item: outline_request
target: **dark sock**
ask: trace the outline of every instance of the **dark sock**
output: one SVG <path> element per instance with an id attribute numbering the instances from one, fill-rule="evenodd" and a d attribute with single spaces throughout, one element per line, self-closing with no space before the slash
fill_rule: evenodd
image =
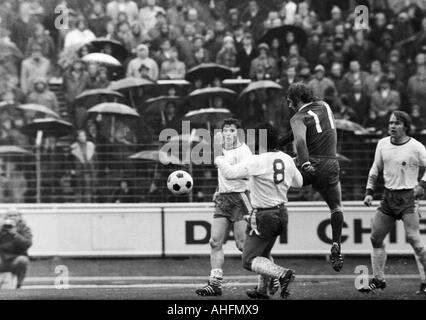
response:
<path id="1" fill-rule="evenodd" d="M 343 212 L 339 210 L 337 212 L 337 210 L 331 213 L 332 240 L 340 245 L 341 241 L 342 230 L 343 224 Z"/>

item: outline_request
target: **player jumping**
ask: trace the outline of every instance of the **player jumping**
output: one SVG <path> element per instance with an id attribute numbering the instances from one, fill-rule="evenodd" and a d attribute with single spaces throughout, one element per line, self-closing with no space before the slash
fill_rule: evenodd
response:
<path id="1" fill-rule="evenodd" d="M 426 293 L 426 281 L 424 271 L 426 267 L 426 249 L 421 240 L 419 230 L 419 215 L 416 209 L 416 200 L 424 195 L 424 190 L 426 186 L 426 172 L 418 184 L 419 167 L 426 167 L 426 149 L 423 144 L 408 135 L 410 131 L 411 121 L 409 115 L 401 111 L 393 111 L 389 121 L 389 136 L 380 140 L 377 145 L 374 161 L 369 173 L 364 204 L 368 206 L 372 204 L 373 196 L 379 174 L 383 171 L 384 183 L 384 193 L 383 198 L 372 222 L 371 242 L 373 247 L 371 258 L 374 278 L 370 280 L 369 285 L 358 290 L 364 293 L 372 292 L 377 289 L 383 289 L 387 286 L 384 277 L 384 270 L 387 257 L 383 241 L 398 220 L 402 220 L 404 225 L 407 240 L 414 250 L 422 281 L 418 293 Z"/>
<path id="2" fill-rule="evenodd" d="M 211 252 L 210 256 L 211 268 L 210 278 L 207 285 L 201 288 L 196 290 L 196 294 L 203 296 L 218 296 L 222 295 L 223 272 L 224 259 L 223 244 L 228 236 L 230 227 L 233 225 L 233 232 L 237 248 L 242 252 L 245 238 L 245 231 L 247 224 L 244 218 L 251 210 L 248 191 L 248 179 L 229 180 L 224 177 L 220 170 L 218 170 L 218 191 L 214 196 L 215 206 L 210 240 Z M 240 121 L 235 119 L 226 119 L 222 125 L 223 145 L 223 151 L 224 157 L 229 163 L 234 164 L 239 163 L 244 159 L 251 156 L 252 152 L 246 144 L 238 140 L 238 131 L 241 127 Z"/>
<path id="3" fill-rule="evenodd" d="M 288 217 L 285 205 L 287 201 L 287 192 L 290 187 L 301 188 L 303 183 L 302 177 L 293 160 L 290 156 L 276 149 L 278 142 L 278 131 L 269 124 L 264 124 L 256 128 L 267 130 L 267 152 L 259 155 L 253 155 L 241 163 L 232 165 L 223 157 L 216 158 L 215 163 L 226 179 L 241 179 L 245 177 L 250 177 L 250 191 L 253 209 L 250 216 L 250 223 L 247 229 L 247 234 L 243 252 L 243 265 L 245 269 L 255 272 L 264 277 L 278 278 L 281 289 L 281 298 L 286 299 L 289 294 L 289 285 L 294 280 L 295 274 L 293 270 L 282 267 L 272 262 L 270 256 L 272 248 L 277 238 L 287 226 Z M 262 296 L 267 299 L 266 289 Z"/>
<path id="4" fill-rule="evenodd" d="M 331 212 L 332 241 L 331 254 L 330 258 L 332 266 L 335 271 L 340 271 L 343 266 L 343 261 L 341 253 L 341 237 L 344 218 L 343 219 L 341 188 L 339 176 L 340 167 L 336 157 L 337 141 L 337 137 L 333 114 L 328 104 L 322 101 L 315 100 L 312 89 L 308 85 L 299 82 L 291 85 L 288 90 L 288 99 L 289 107 L 296 112 L 290 121 L 292 130 L 291 135 L 285 137 L 280 141 L 280 145 L 284 145 L 294 139 L 297 153 L 297 162 L 300 166 L 302 175 L 304 180 L 303 185 L 311 185 L 315 190 L 319 192 L 327 204 Z"/>

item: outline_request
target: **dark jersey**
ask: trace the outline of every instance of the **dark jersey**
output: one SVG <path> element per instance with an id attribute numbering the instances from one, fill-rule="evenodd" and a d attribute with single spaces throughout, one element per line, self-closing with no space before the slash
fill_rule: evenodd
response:
<path id="1" fill-rule="evenodd" d="M 322 101 L 315 101 L 298 111 L 291 120 L 293 126 L 300 126 L 302 122 L 306 127 L 306 143 L 309 155 L 309 157 L 313 157 L 336 158 L 337 136 L 335 127 L 333 114 L 328 104 Z"/>

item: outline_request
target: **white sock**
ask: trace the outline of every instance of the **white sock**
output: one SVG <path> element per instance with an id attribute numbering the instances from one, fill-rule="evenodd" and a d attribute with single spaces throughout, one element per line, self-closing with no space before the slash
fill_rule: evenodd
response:
<path id="1" fill-rule="evenodd" d="M 374 277 L 380 280 L 384 280 L 384 270 L 387 258 L 387 254 L 386 253 L 384 245 L 382 248 L 373 248 L 373 250 L 371 256 L 371 261 L 373 269 L 373 273 Z"/>
<path id="2" fill-rule="evenodd" d="M 210 275 L 209 280 L 210 278 L 210 284 L 211 284 L 220 288 L 222 287 L 223 277 L 223 270 L 221 269 L 212 269 Z"/>
<path id="3" fill-rule="evenodd" d="M 268 259 L 264 257 L 256 257 L 252 262 L 251 267 L 252 271 L 253 271 L 261 275 L 267 276 L 275 278 L 280 278 L 289 270 L 275 264 Z"/>

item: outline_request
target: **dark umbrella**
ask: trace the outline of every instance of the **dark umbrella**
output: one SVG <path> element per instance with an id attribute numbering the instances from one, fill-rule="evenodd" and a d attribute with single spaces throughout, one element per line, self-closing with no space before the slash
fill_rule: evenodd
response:
<path id="1" fill-rule="evenodd" d="M 204 108 L 206 109 L 201 109 L 189 112 L 185 115 L 183 120 L 188 120 L 194 123 L 199 124 L 206 124 L 207 122 L 207 127 L 210 132 L 211 128 L 211 122 L 219 122 L 224 120 L 232 115 L 231 111 L 225 108 Z"/>
<path id="2" fill-rule="evenodd" d="M 135 108 L 136 107 L 135 100 L 133 94 L 134 94 L 132 89 L 135 89 L 140 87 L 153 86 L 155 83 L 151 81 L 145 79 L 139 78 L 129 77 L 111 83 L 108 88 L 109 89 L 115 91 L 125 92 L 129 91 L 130 101 L 131 105 Z"/>
<path id="3" fill-rule="evenodd" d="M 97 52 L 102 53 L 109 54 L 117 59 L 122 62 L 128 57 L 128 51 L 122 43 L 118 41 L 110 39 L 104 38 L 96 38 L 89 43 L 90 45 L 90 51 L 93 52 Z M 112 47 L 111 48 L 111 52 L 107 52 L 106 47 L 108 46 Z"/>
<path id="4" fill-rule="evenodd" d="M 124 96 L 120 93 L 119 92 L 108 89 L 93 89 L 91 90 L 87 90 L 83 92 L 75 98 L 75 101 L 77 105 L 84 105 L 88 102 L 86 101 L 92 102 L 88 105 L 93 104 L 98 104 L 104 102 L 110 101 L 111 102 L 116 102 L 120 100 L 120 99 L 124 99 Z"/>
<path id="5" fill-rule="evenodd" d="M 185 74 L 185 79 L 191 82 L 195 82 L 195 80 L 200 79 L 203 81 L 203 84 L 208 84 L 212 82 L 214 78 L 218 78 L 221 80 L 227 79 L 232 77 L 233 73 L 231 69 L 225 66 L 214 63 L 203 63 L 191 69 Z"/>
<path id="6" fill-rule="evenodd" d="M 183 101 L 183 98 L 175 96 L 159 96 L 161 97 L 153 98 L 149 99 L 145 101 L 145 112 L 153 113 L 156 112 L 164 112 L 165 110 L 166 105 L 170 102 L 174 102 L 176 106 L 180 105 Z"/>
<path id="7" fill-rule="evenodd" d="M 72 133 L 73 129 L 73 125 L 63 120 L 52 118 L 44 118 L 40 119 L 34 119 L 32 123 L 27 124 L 20 129 L 24 134 L 35 137 L 39 131 L 42 131 L 44 136 L 50 136 L 61 137 L 66 136 Z"/>
<path id="8" fill-rule="evenodd" d="M 264 34 L 259 40 L 258 43 L 265 43 L 270 44 L 274 38 L 279 39 L 281 44 L 285 38 L 287 33 L 292 32 L 294 35 L 295 42 L 301 47 L 305 46 L 307 42 L 307 35 L 305 30 L 299 27 L 291 25 L 284 25 L 282 26 L 268 29 Z"/>
<path id="9" fill-rule="evenodd" d="M 269 80 L 262 80 L 260 81 L 256 81 L 251 83 L 243 90 L 239 96 L 239 99 L 241 99 L 249 93 L 254 91 L 270 89 L 283 90 L 283 87 L 277 83 L 273 81 Z"/>
<path id="10" fill-rule="evenodd" d="M 208 87 L 210 88 L 197 89 L 190 93 L 188 97 L 188 102 L 192 105 L 197 103 L 202 104 L 197 106 L 198 108 L 207 106 L 209 107 L 213 107 L 212 99 L 218 95 L 224 99 L 228 99 L 232 100 L 235 99 L 236 95 L 235 91 L 226 88 L 220 87 Z"/>

